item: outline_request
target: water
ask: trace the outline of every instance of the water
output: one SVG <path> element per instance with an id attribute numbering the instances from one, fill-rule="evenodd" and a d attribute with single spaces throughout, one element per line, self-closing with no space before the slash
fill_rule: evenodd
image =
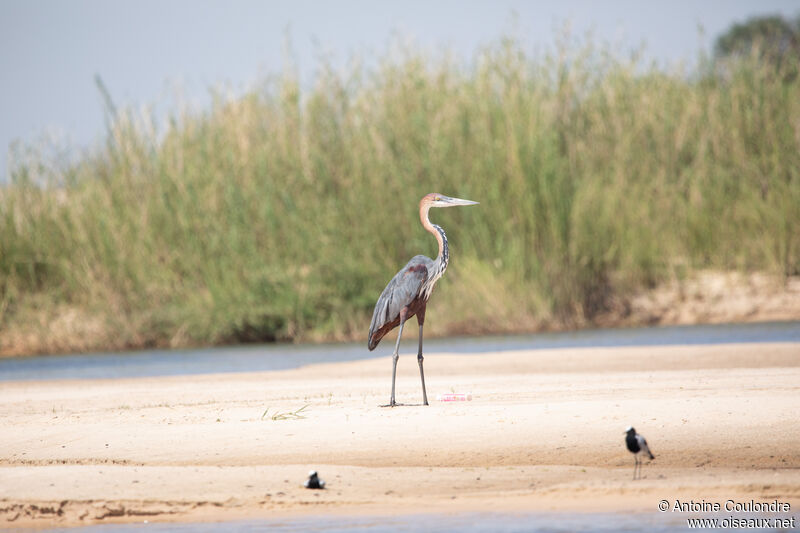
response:
<path id="1" fill-rule="evenodd" d="M 316 363 L 337 362 L 387 356 L 394 345 L 387 339 L 375 351 L 369 352 L 364 343 L 352 344 L 295 345 L 285 344 L 251 345 L 183 350 L 157 350 L 69 355 L 53 355 L 22 358 L 0 359 L 0 381 L 68 379 L 75 378 L 125 378 L 233 372 L 251 372 L 288 369 Z M 657 327 L 595 330 L 527 335 L 493 336 L 470 338 L 431 339 L 425 342 L 426 352 L 472 353 L 530 349 L 698 344 L 778 342 L 800 342 L 800 322 L 772 322 L 763 323 Z M 412 335 L 401 346 L 406 353 L 416 352 L 416 337 Z"/>
<path id="2" fill-rule="evenodd" d="M 685 518 L 695 515 L 683 514 L 634 513 L 630 514 L 608 513 L 463 513 L 459 514 L 418 514 L 412 515 L 348 517 L 344 516 L 321 516 L 294 518 L 239 521 L 232 521 L 221 523 L 166 523 L 106 524 L 66 529 L 53 529 L 43 530 L 50 532 L 60 531 L 72 533 L 124 533 L 144 531 L 156 533 L 210 533 L 223 530 L 235 533 L 295 533 L 299 532 L 340 533 L 348 532 L 367 533 L 413 532 L 436 533 L 568 533 L 597 533 L 628 532 L 683 533 L 689 529 Z M 714 531 L 735 531 L 730 528 L 718 527 Z M 736 518 L 744 518 L 770 515 L 740 515 Z M 761 529 L 757 531 L 781 531 L 773 527 Z M 727 516 L 710 514 L 724 520 Z M 787 515 L 775 515 L 779 518 L 787 518 Z"/>

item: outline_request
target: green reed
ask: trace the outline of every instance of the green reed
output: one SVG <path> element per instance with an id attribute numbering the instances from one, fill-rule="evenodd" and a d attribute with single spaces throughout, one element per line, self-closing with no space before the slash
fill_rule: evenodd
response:
<path id="1" fill-rule="evenodd" d="M 342 73 L 324 64 L 310 87 L 302 88 L 290 68 L 241 98 L 218 97 L 206 112 L 176 112 L 159 132 L 148 112 L 110 111 L 108 134 L 103 147 L 73 163 L 52 164 L 33 154 L 16 159 L 10 183 L 0 188 L 0 340 L 7 346 L 33 336 L 34 349 L 60 350 L 281 340 L 364 338 L 375 299 L 396 270 L 416 253 L 436 254 L 434 239 L 419 226 L 416 203 L 423 194 L 434 191 L 482 202 L 477 207 L 432 211 L 432 219 L 448 231 L 453 261 L 432 302 L 430 326 L 434 333 L 507 331 L 586 324 L 636 291 L 700 268 L 764 270 L 785 276 L 800 274 L 800 84 L 747 57 L 715 74 L 702 60 L 693 71 L 666 72 L 593 46 L 558 45 L 551 53 L 531 54 L 511 38 L 479 52 L 470 64 L 413 52 L 383 58 L 375 68 L 355 67 Z"/>

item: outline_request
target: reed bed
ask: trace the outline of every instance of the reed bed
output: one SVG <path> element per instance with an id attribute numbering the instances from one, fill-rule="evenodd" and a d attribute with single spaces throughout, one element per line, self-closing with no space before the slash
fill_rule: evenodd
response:
<path id="1" fill-rule="evenodd" d="M 665 70 L 591 44 L 560 43 L 548 52 L 532 53 L 511 37 L 478 52 L 469 63 L 419 51 L 391 52 L 370 67 L 333 68 L 323 62 L 307 87 L 289 67 L 239 98 L 217 96 L 209 110 L 174 113 L 162 128 L 150 113 L 110 107 L 105 144 L 72 162 L 53 163 L 31 151 L 14 159 L 9 183 L 0 187 L 0 350 L 52 351 L 279 340 L 299 341 L 364 339 L 375 300 L 395 271 L 417 252 L 435 256 L 435 240 L 418 225 L 417 201 L 431 191 L 480 201 L 480 206 L 431 212 L 451 240 L 452 263 L 431 302 L 429 326 L 434 334 L 500 332 L 587 325 L 637 291 L 703 268 L 767 272 L 786 277 L 800 273 L 800 83 L 754 57 L 729 62 L 723 71 L 700 59 L 692 69 Z"/>

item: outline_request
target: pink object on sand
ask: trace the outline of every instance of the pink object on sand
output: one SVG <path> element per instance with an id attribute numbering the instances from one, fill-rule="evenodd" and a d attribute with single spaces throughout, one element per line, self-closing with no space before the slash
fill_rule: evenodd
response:
<path id="1" fill-rule="evenodd" d="M 447 393 L 437 395 L 437 400 L 446 402 L 457 401 L 471 401 L 472 397 L 471 393 Z"/>

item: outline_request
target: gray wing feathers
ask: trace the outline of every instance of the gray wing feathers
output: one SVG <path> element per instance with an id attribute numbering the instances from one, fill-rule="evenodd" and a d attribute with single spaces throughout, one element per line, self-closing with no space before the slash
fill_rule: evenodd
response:
<path id="1" fill-rule="evenodd" d="M 376 304 L 369 330 L 369 338 L 384 325 L 393 321 L 400 313 L 403 308 L 415 299 L 428 276 L 428 266 L 434 264 L 432 260 L 425 256 L 419 255 L 411 259 L 392 279 L 381 294 Z"/>
<path id="2" fill-rule="evenodd" d="M 641 453 L 650 457 L 652 460 L 654 457 L 649 448 L 645 438 L 638 434 L 637 433 L 636 438 L 639 445 Z"/>

